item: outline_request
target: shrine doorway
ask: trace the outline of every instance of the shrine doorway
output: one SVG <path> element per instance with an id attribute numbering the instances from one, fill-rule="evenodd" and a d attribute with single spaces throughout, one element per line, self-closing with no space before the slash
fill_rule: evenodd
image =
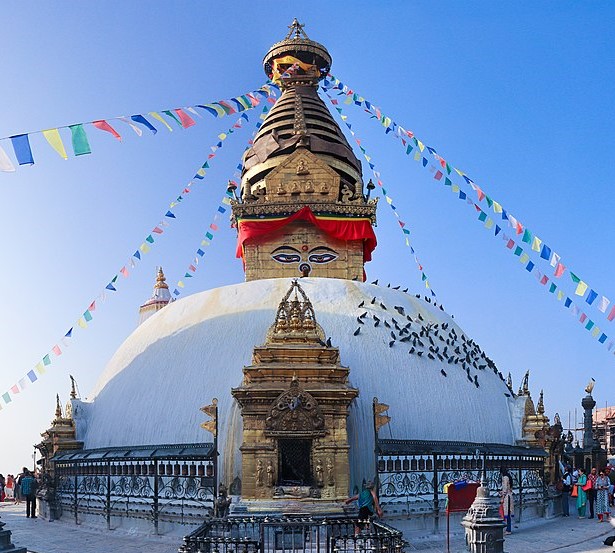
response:
<path id="1" fill-rule="evenodd" d="M 311 455 L 311 449 L 312 445 L 311 440 L 307 439 L 278 439 L 279 465 L 278 484 L 282 486 L 308 486 L 312 484 Z"/>

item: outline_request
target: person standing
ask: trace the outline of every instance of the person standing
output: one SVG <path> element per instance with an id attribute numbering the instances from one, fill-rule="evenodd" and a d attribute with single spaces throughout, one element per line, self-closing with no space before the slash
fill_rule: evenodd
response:
<path id="1" fill-rule="evenodd" d="M 589 475 L 587 475 L 587 481 L 592 485 L 587 491 L 587 500 L 589 507 L 589 519 L 593 519 L 595 515 L 594 512 L 594 505 L 596 497 L 596 480 L 598 476 L 596 467 L 593 467 L 591 470 Z"/>
<path id="2" fill-rule="evenodd" d="M 569 502 L 570 494 L 573 485 L 572 478 L 571 470 L 569 466 L 566 466 L 563 473 L 562 482 L 561 500 L 562 502 L 562 517 L 569 517 Z"/>
<path id="3" fill-rule="evenodd" d="M 5 486 L 6 482 L 5 478 L 1 473 L 0 475 L 0 502 L 4 502 L 5 496 Z"/>
<path id="4" fill-rule="evenodd" d="M 14 479 L 12 474 L 8 474 L 6 480 L 5 493 L 6 491 L 6 500 L 10 499 L 14 501 L 14 485 L 15 487 Z"/>
<path id="5" fill-rule="evenodd" d="M 359 512 L 358 519 L 355 525 L 355 535 L 358 535 L 365 525 L 369 523 L 371 515 L 372 517 L 375 511 L 379 517 L 384 516 L 379 504 L 378 498 L 375 492 L 373 482 L 369 481 L 365 485 L 360 494 L 348 498 L 344 503 L 348 504 L 354 501 L 358 500 Z"/>
<path id="6" fill-rule="evenodd" d="M 579 519 L 585 518 L 586 514 L 587 495 L 583 487 L 587 482 L 587 477 L 584 472 L 583 468 L 577 468 L 578 476 L 576 485 L 577 487 L 577 499 L 576 504 L 578 512 Z"/>
<path id="7" fill-rule="evenodd" d="M 23 477 L 24 473 L 27 469 L 24 467 L 21 472 L 17 474 L 15 481 L 15 502 L 16 504 L 20 504 L 22 499 L 21 486 L 21 481 Z"/>
<path id="8" fill-rule="evenodd" d="M 512 534 L 512 518 L 514 515 L 514 501 L 512 489 L 512 479 L 507 469 L 503 467 L 500 470 L 502 483 L 501 484 L 501 490 L 500 494 L 501 498 L 503 515 L 506 523 L 506 534 Z"/>
<path id="9" fill-rule="evenodd" d="M 37 482 L 34 476 L 28 469 L 24 469 L 24 474 L 21 481 L 21 492 L 26 501 L 26 518 L 36 518 L 36 500 Z"/>
<path id="10" fill-rule="evenodd" d="M 604 470 L 601 470 L 595 482 L 596 492 L 596 511 L 599 522 L 603 522 L 603 520 L 607 520 L 610 518 L 609 491 L 610 482 Z"/>

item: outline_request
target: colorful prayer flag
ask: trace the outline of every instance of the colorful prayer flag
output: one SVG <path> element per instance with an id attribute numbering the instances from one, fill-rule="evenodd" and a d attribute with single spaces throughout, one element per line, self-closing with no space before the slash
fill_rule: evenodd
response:
<path id="1" fill-rule="evenodd" d="M 163 119 L 161 115 L 156 112 L 149 112 L 149 114 L 157 120 L 161 122 L 171 133 L 173 130 L 169 124 Z"/>
<path id="2" fill-rule="evenodd" d="M 69 126 L 71 133 L 73 150 L 75 156 L 90 154 L 91 150 L 83 124 L 77 124 Z"/>
<path id="3" fill-rule="evenodd" d="M 64 146 L 61 137 L 57 128 L 52 129 L 41 131 L 44 137 L 51 146 L 63 159 L 67 159 L 68 157 Z"/>
<path id="4" fill-rule="evenodd" d="M 17 159 L 19 165 L 30 165 L 34 164 L 34 160 L 32 154 L 28 134 L 23 134 L 10 137 L 13 147 L 15 155 Z"/>
<path id="5" fill-rule="evenodd" d="M 15 172 L 15 167 L 4 149 L 0 145 L 0 170 L 4 172 Z"/>
<path id="6" fill-rule="evenodd" d="M 93 120 L 92 125 L 100 130 L 105 131 L 111 134 L 115 138 L 121 142 L 121 137 L 117 131 L 105 120 L 99 120 L 94 122 Z"/>
<path id="7" fill-rule="evenodd" d="M 137 114 L 131 116 L 131 119 L 137 123 L 139 123 L 143 125 L 147 128 L 155 135 L 158 131 L 143 115 Z"/>
<path id="8" fill-rule="evenodd" d="M 196 124 L 194 120 L 180 108 L 179 108 L 175 110 L 175 113 L 179 116 L 181 123 L 184 128 L 188 128 L 195 125 Z"/>

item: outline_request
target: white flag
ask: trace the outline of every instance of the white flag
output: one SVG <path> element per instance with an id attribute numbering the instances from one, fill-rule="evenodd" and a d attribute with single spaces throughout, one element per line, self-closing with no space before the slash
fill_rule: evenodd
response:
<path id="1" fill-rule="evenodd" d="M 15 167 L 10 159 L 4 149 L 0 145 L 0 170 L 6 172 L 15 172 Z"/>
<path id="2" fill-rule="evenodd" d="M 605 313 L 608 306 L 610 304 L 610 300 L 605 297 L 606 296 L 601 296 L 601 298 L 598 305 L 598 309 L 603 313 Z"/>

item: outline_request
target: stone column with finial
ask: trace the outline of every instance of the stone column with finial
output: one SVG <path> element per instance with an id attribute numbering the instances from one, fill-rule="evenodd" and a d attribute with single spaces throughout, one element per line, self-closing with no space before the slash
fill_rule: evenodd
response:
<path id="1" fill-rule="evenodd" d="M 500 515 L 499 509 L 500 503 L 498 499 L 491 496 L 485 474 L 483 473 L 481 485 L 477 490 L 476 498 L 464 517 L 461 524 L 465 529 L 465 540 L 467 550 L 473 553 L 504 553 L 504 530 L 505 524 Z"/>
<path id="2" fill-rule="evenodd" d="M 596 403 L 591 394 L 595 383 L 594 379 L 592 378 L 585 390 L 588 394 L 582 399 L 581 404 L 584 410 L 584 423 L 583 444 L 583 448 L 588 450 L 594 447 L 593 428 L 593 419 L 592 412 L 596 404 Z"/>

